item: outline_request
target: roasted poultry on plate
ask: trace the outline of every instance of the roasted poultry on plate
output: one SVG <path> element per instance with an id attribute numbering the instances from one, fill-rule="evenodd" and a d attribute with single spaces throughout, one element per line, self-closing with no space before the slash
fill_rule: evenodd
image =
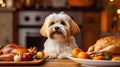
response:
<path id="1" fill-rule="evenodd" d="M 114 36 L 106 36 L 108 37 L 103 37 L 98 40 L 94 45 L 90 46 L 87 52 L 89 54 L 102 53 L 106 53 L 114 55 L 119 54 L 120 56 L 120 37 Z"/>
<path id="2" fill-rule="evenodd" d="M 19 52 L 24 53 L 29 51 L 27 49 L 16 44 L 9 44 L 2 49 L 1 48 L 1 52 L 4 54 L 11 53 L 18 53 Z"/>
<path id="3" fill-rule="evenodd" d="M 20 46 L 19 46 L 15 44 L 10 44 L 6 45 L 3 49 L 2 47 L 0 51 L 1 51 L 0 58 L 0 60 L 3 60 L 8 61 L 13 60 L 14 55 L 18 53 L 24 53 L 29 51 L 25 48 Z"/>
<path id="4" fill-rule="evenodd" d="M 0 61 L 13 61 L 11 60 L 17 61 L 15 60 L 19 61 L 23 61 L 21 60 L 27 61 L 36 59 L 37 60 L 43 58 L 44 58 L 44 53 L 42 51 L 38 51 L 36 47 L 32 47 L 28 49 L 23 47 L 16 44 L 9 44 L 5 46 L 6 47 L 1 48 L 0 53 Z"/>

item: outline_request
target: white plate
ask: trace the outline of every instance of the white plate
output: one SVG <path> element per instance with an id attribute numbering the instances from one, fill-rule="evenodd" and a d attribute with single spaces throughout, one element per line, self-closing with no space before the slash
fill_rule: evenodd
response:
<path id="1" fill-rule="evenodd" d="M 120 61 L 116 61 L 104 60 L 99 60 L 85 59 L 75 58 L 70 55 L 67 56 L 67 57 L 72 60 L 81 64 L 81 65 L 87 67 L 85 66 L 90 67 L 120 67 Z"/>

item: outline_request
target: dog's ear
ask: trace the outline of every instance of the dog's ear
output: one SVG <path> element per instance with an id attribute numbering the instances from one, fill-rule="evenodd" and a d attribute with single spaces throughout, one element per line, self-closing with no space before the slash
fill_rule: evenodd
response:
<path id="1" fill-rule="evenodd" d="M 70 26 L 71 31 L 71 35 L 75 35 L 76 33 L 80 32 L 80 29 L 77 23 L 71 19 L 70 22 L 70 24 L 71 28 Z"/>
<path id="2" fill-rule="evenodd" d="M 46 32 L 46 24 L 45 21 L 40 30 L 40 34 L 45 37 L 47 37 Z"/>

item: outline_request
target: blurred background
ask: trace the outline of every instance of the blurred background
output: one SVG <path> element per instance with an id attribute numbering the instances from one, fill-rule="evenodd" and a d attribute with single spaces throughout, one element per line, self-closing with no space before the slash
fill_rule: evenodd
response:
<path id="1" fill-rule="evenodd" d="M 5 45 L 9 43 L 15 43 L 27 48 L 35 46 L 39 47 L 40 51 L 41 50 L 44 48 L 43 45 L 46 39 L 46 38 L 40 35 L 39 31 L 44 21 L 45 17 L 54 12 L 58 13 L 62 11 L 63 11 L 69 15 L 70 15 L 73 20 L 78 24 L 81 30 L 78 34 L 75 35 L 78 46 L 84 50 L 87 50 L 89 46 L 94 44 L 99 38 L 104 36 L 113 35 L 120 36 L 120 0 L 0 0 L 0 43 L 1 45 Z"/>

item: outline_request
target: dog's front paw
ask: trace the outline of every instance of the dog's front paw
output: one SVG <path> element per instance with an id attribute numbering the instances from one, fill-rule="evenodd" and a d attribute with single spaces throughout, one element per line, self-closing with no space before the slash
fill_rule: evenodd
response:
<path id="1" fill-rule="evenodd" d="M 67 58 L 67 54 L 63 53 L 64 54 L 60 54 L 58 57 L 58 59 L 60 59 Z"/>
<path id="2" fill-rule="evenodd" d="M 48 53 L 44 55 L 49 56 L 49 58 L 57 58 L 57 54 L 53 53 L 49 53 L 48 55 Z"/>

